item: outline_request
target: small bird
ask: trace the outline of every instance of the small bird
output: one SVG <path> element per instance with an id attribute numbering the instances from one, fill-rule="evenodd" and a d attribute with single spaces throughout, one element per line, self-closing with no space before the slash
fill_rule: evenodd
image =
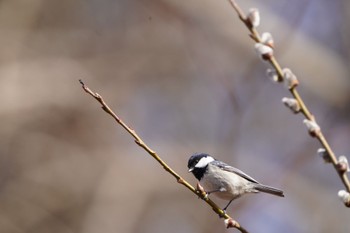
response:
<path id="1" fill-rule="evenodd" d="M 254 193 L 263 192 L 282 197 L 284 197 L 283 191 L 266 185 L 261 184 L 257 181 L 240 170 L 214 158 L 208 154 L 202 153 L 195 153 L 189 158 L 188 163 L 189 172 L 192 172 L 194 176 L 198 179 L 200 184 L 206 191 L 207 195 L 213 193 L 222 199 L 229 200 L 228 204 L 223 209 L 225 212 L 232 201 L 246 193 Z"/>

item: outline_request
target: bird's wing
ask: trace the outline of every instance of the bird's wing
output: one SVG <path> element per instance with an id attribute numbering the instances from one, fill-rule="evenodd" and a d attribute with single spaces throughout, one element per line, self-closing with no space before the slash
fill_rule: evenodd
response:
<path id="1" fill-rule="evenodd" d="M 213 165 L 217 166 L 223 170 L 226 171 L 234 173 L 254 183 L 260 183 L 248 175 L 246 174 L 242 171 L 227 164 L 223 162 L 217 160 L 211 162 Z"/>

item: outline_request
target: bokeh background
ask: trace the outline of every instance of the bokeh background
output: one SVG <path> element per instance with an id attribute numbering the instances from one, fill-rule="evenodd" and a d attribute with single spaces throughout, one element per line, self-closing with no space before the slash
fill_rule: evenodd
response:
<path id="1" fill-rule="evenodd" d="M 199 0 L 153 0 L 147 1 L 125 0 L 112 1 L 82 0 L 1 0 L 0 5 L 0 107 L 0 233 L 69 233 L 226 232 L 223 221 L 216 216 L 208 206 L 179 184 L 145 152 L 135 144 L 130 136 L 101 110 L 97 102 L 82 91 L 77 79 L 83 79 L 91 89 L 100 93 L 115 111 L 172 167 L 193 184 L 195 180 L 187 171 L 187 159 L 193 152 L 206 152 L 243 170 L 261 182 L 284 189 L 286 198 L 279 198 L 268 195 L 248 195 L 234 202 L 227 211 L 251 232 L 321 233 L 326 232 L 350 232 L 349 218 L 350 214 L 337 197 L 337 191 L 344 188 L 332 166 L 325 164 L 316 154 L 319 144 L 308 136 L 300 115 L 294 115 L 282 105 L 281 99 L 289 94 L 283 86 L 270 82 L 265 75 L 266 65 L 257 58 L 246 29 L 238 19 L 227 1 Z M 335 151 L 338 155 L 349 154 L 350 123 L 349 112 L 350 2 L 346 0 L 295 0 L 271 0 L 259 1 L 238 1 L 244 10 L 258 6 L 262 17 L 260 32 L 269 31 L 274 35 L 276 46 L 276 55 L 282 65 L 290 67 L 301 81 L 300 92 L 317 119 Z M 222 207 L 227 203 L 218 201 Z"/>

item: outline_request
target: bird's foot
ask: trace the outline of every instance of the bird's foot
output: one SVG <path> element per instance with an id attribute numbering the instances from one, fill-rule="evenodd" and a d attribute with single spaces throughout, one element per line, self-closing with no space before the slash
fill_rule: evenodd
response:
<path id="1" fill-rule="evenodd" d="M 198 182 L 196 187 L 196 191 L 199 195 L 199 197 L 197 198 L 208 199 L 209 194 L 206 192 L 205 191 L 203 187 L 201 186 L 199 182 Z"/>
<path id="2" fill-rule="evenodd" d="M 224 212 L 219 214 L 219 218 L 224 218 L 226 214 L 226 210 L 221 210 Z"/>

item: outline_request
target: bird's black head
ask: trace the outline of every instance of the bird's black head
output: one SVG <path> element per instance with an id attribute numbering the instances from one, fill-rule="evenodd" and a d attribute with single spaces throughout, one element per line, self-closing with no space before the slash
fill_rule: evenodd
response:
<path id="1" fill-rule="evenodd" d="M 192 172 L 197 179 L 200 180 L 203 176 L 209 163 L 213 161 L 215 159 L 208 154 L 202 153 L 195 153 L 189 158 L 188 163 L 189 172 Z"/>

